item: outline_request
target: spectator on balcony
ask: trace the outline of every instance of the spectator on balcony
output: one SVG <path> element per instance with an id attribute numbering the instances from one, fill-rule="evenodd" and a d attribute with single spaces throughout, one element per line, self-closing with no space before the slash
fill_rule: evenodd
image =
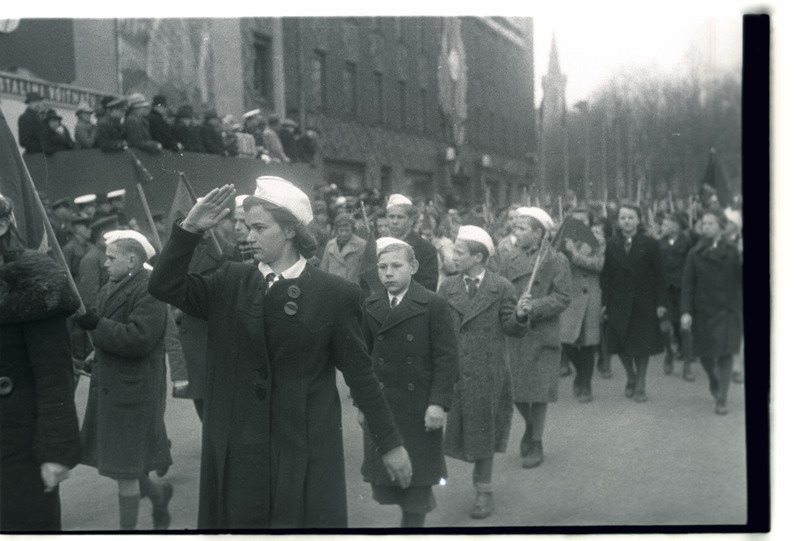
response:
<path id="1" fill-rule="evenodd" d="M 178 142 L 173 133 L 173 129 L 168 119 L 172 116 L 168 105 L 167 98 L 162 95 L 157 95 L 153 97 L 151 108 L 147 117 L 149 122 L 150 133 L 153 139 L 161 144 L 163 149 L 178 151 L 183 149 L 182 145 Z"/>
<path id="2" fill-rule="evenodd" d="M 287 118 L 281 123 L 278 135 L 284 151 L 289 160 L 293 162 L 299 161 L 299 149 L 298 144 L 301 133 L 297 124 L 294 120 Z"/>
<path id="3" fill-rule="evenodd" d="M 241 125 L 235 124 L 233 115 L 227 114 L 222 118 L 220 126 L 222 136 L 226 152 L 228 156 L 238 156 L 240 153 L 239 137 L 246 135 L 241 132 Z"/>
<path id="4" fill-rule="evenodd" d="M 182 146 L 184 151 L 193 152 L 206 152 L 206 150 L 198 129 L 194 124 L 194 113 L 193 108 L 189 105 L 183 105 L 177 110 L 173 132 L 175 138 Z"/>
<path id="5" fill-rule="evenodd" d="M 108 100 L 104 105 L 105 112 L 97 125 L 97 136 L 95 142 L 95 147 L 105 151 L 118 151 L 128 149 L 128 144 L 125 138 L 125 133 L 122 121 L 127 108 L 127 103 L 124 98 L 120 97 L 112 100 Z"/>
<path id="6" fill-rule="evenodd" d="M 319 134 L 315 127 L 308 126 L 305 131 L 297 140 L 298 161 L 306 163 L 313 163 L 315 159 L 319 143 Z"/>
<path id="7" fill-rule="evenodd" d="M 45 126 L 43 116 L 46 108 L 40 94 L 36 92 L 27 92 L 25 101 L 27 107 L 23 114 L 18 118 L 18 127 L 19 143 L 25 150 L 26 154 L 43 153 L 42 136 Z"/>
<path id="8" fill-rule="evenodd" d="M 131 147 L 140 149 L 153 154 L 158 153 L 163 149 L 162 145 L 152 137 L 150 130 L 148 117 L 150 109 L 150 104 L 142 94 L 138 93 L 134 93 L 127 98 L 128 110 L 124 125 L 125 136 L 128 143 Z"/>
<path id="9" fill-rule="evenodd" d="M 268 124 L 263 130 L 264 148 L 264 153 L 268 155 L 270 160 L 282 163 L 290 163 L 291 160 L 286 155 L 277 132 L 280 128 L 280 118 L 276 115 L 269 115 Z"/>
<path id="10" fill-rule="evenodd" d="M 214 154 L 226 156 L 227 152 L 225 147 L 225 143 L 222 135 L 221 122 L 216 111 L 212 109 L 208 111 L 204 114 L 204 122 L 200 128 L 200 135 L 206 152 L 210 154 Z"/>
<path id="11" fill-rule="evenodd" d="M 46 155 L 51 155 L 59 151 L 74 150 L 74 143 L 67 129 L 61 124 L 62 118 L 54 109 L 48 109 L 45 118 L 45 128 L 42 137 L 42 142 L 43 150 Z"/>
<path id="12" fill-rule="evenodd" d="M 254 136 L 257 152 L 262 151 L 265 146 L 264 137 L 264 133 L 265 123 L 260 109 L 255 109 L 244 113 L 243 117 L 244 125 L 243 132 Z"/>
<path id="13" fill-rule="evenodd" d="M 77 121 L 74 132 L 75 138 L 75 149 L 90 149 L 94 147 L 97 127 L 90 120 L 95 110 L 84 101 L 79 104 L 76 111 Z"/>

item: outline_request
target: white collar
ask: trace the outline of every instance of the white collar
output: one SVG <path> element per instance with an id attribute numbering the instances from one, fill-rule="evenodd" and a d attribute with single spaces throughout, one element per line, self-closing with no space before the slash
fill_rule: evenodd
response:
<path id="1" fill-rule="evenodd" d="M 486 272 L 485 268 L 481 273 L 474 277 L 469 276 L 465 274 L 463 274 L 463 279 L 465 284 L 466 282 L 466 277 L 478 280 L 477 284 L 478 286 L 483 283 L 483 282 Z"/>
<path id="2" fill-rule="evenodd" d="M 299 256 L 299 260 L 289 268 L 280 273 L 283 279 L 291 279 L 299 277 L 305 269 L 307 261 L 303 256 Z M 271 273 L 277 274 L 273 270 L 267 263 L 260 262 L 257 267 L 264 277 Z"/>

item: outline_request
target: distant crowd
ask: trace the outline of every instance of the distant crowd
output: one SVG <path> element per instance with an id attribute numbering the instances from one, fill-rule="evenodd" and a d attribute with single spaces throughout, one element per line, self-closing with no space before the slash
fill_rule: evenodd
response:
<path id="1" fill-rule="evenodd" d="M 134 147 L 150 153 L 159 153 L 164 151 L 205 153 L 223 156 L 251 157 L 278 163 L 313 162 L 317 152 L 319 135 L 315 128 L 309 127 L 303 131 L 294 120 L 287 118 L 282 120 L 275 114 L 265 115 L 259 108 L 246 112 L 238 123 L 230 113 L 221 117 L 212 108 L 200 114 L 190 105 L 181 105 L 174 112 L 164 95 L 156 95 L 149 101 L 143 94 L 135 93 L 125 97 L 105 95 L 94 108 L 84 101 L 76 109 L 77 122 L 73 136 L 62 123 L 63 118 L 53 108 L 48 108 L 40 94 L 36 92 L 28 92 L 25 101 L 27 108 L 18 121 L 19 142 L 27 154 L 43 153 L 48 156 L 58 152 L 96 148 L 106 151 L 119 151 Z"/>

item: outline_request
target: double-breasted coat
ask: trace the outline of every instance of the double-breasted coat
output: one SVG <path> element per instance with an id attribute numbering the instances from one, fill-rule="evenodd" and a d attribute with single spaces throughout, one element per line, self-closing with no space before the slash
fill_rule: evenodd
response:
<path id="1" fill-rule="evenodd" d="M 366 241 L 353 234 L 351 238 L 340 250 L 335 237 L 328 241 L 323 254 L 320 265 L 321 270 L 339 276 L 355 283 L 358 283 L 360 266 L 366 247 Z"/>
<path id="2" fill-rule="evenodd" d="M 391 309 L 386 290 L 371 295 L 364 302 L 364 336 L 379 380 L 410 457 L 413 469 L 411 486 L 428 486 L 437 484 L 447 475 L 442 444 L 443 438 L 442 430 L 426 431 L 424 422 L 427 407 L 432 404 L 440 405 L 445 411 L 449 410 L 458 369 L 458 355 L 457 342 L 446 302 L 443 298 L 412 281 L 401 303 Z M 366 481 L 378 485 L 393 485 L 372 442 L 371 425 L 367 422 L 364 428 L 364 459 L 362 473 Z M 361 408 L 360 400 L 355 403 Z"/>
<path id="3" fill-rule="evenodd" d="M 601 302 L 600 273 L 604 263 L 604 246 L 600 245 L 597 249 L 593 249 L 589 244 L 575 240 L 576 250 L 568 254 L 571 276 L 570 303 L 561 316 L 561 340 L 563 344 L 586 346 L 595 346 L 600 344 L 600 325 Z"/>
<path id="4" fill-rule="evenodd" d="M 163 341 L 167 322 L 166 306 L 147 293 L 148 270 L 142 269 L 118 282 L 108 282 L 101 291 L 98 300 L 98 315 L 100 319 L 96 329 L 90 332 L 95 348 L 96 362 L 93 366 L 87 408 L 81 432 L 81 439 L 84 451 L 83 463 L 97 468 L 99 474 L 116 479 L 137 479 L 148 472 L 167 467 L 172 463 L 163 415 L 166 391 L 166 370 Z"/>
<path id="5" fill-rule="evenodd" d="M 549 246 L 541 246 L 545 250 L 530 292 L 533 299 L 533 306 L 528 318 L 529 331 L 521 338 L 506 336 L 511 372 L 513 398 L 515 402 L 535 403 L 557 401 L 560 356 L 561 358 L 560 325 L 561 314 L 570 303 L 571 278 L 568 261 L 563 254 L 556 252 Z M 513 284 L 517 297 L 524 294 L 533 270 L 538 251 L 530 254 L 516 249 L 500 262 L 500 273 Z"/>
<path id="6" fill-rule="evenodd" d="M 257 266 L 229 261 L 207 277 L 188 273 L 189 262 L 201 237 L 175 226 L 153 271 L 150 287 L 152 294 L 191 315 L 209 321 L 198 522 L 200 529 L 228 529 L 286 527 L 347 527 L 347 513 L 340 401 L 335 379 L 335 369 L 339 368 L 374 432 L 376 444 L 383 454 L 403 443 L 375 376 L 360 327 L 359 287 L 307 264 L 299 278 L 278 280 L 266 293 L 266 283 Z"/>
<path id="7" fill-rule="evenodd" d="M 458 339 L 459 351 L 459 375 L 454 391 L 452 407 L 448 416 L 444 439 L 444 453 L 460 460 L 474 461 L 506 450 L 513 413 L 510 368 L 504 335 L 520 337 L 527 333 L 527 324 L 517 320 L 515 310 L 517 299 L 513 286 L 507 279 L 487 270 L 474 298 L 469 297 L 462 275 L 448 277 L 441 284 L 439 292 L 447 301 Z"/>
<path id="8" fill-rule="evenodd" d="M 664 269 L 664 277 L 666 286 L 668 303 L 667 307 L 669 311 L 671 320 L 673 325 L 679 325 L 680 309 L 680 290 L 682 286 L 683 275 L 688 253 L 692 247 L 689 235 L 682 233 L 673 239 L 663 236 L 658 240 Z M 680 328 L 675 326 L 675 330 Z"/>
<path id="9" fill-rule="evenodd" d="M 734 245 L 722 239 L 714 249 L 708 241 L 702 241 L 689 252 L 684 272 L 681 296 L 681 313 L 690 313 L 692 318 L 693 352 L 695 356 L 712 358 L 739 353 L 742 337 L 743 300 L 742 265 L 740 254 Z"/>
<path id="10" fill-rule="evenodd" d="M 613 236 L 608 243 L 605 256 L 605 261 L 600 277 L 602 296 L 608 319 L 607 331 L 609 352 L 637 357 L 657 354 L 664 349 L 657 313 L 657 307 L 667 307 L 664 273 L 658 241 L 639 232 L 633 236 L 629 254 L 625 251 L 623 235 L 619 234 Z"/>
<path id="11" fill-rule="evenodd" d="M 14 261 L 6 261 L 0 268 L 0 375 L 3 379 L 0 391 L 0 531 L 60 530 L 61 514 L 58 488 L 46 494 L 39 467 L 43 462 L 53 462 L 72 468 L 80 459 L 78 420 L 72 393 L 73 378 L 66 321 L 66 317 L 77 309 L 79 301 L 68 285 L 66 274 L 49 256 L 35 251 L 25 251 Z"/>

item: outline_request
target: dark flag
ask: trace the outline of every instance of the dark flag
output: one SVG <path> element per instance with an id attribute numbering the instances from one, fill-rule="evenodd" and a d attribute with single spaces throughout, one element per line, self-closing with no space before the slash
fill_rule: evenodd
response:
<path id="1" fill-rule="evenodd" d="M 561 226 L 558 230 L 551 244 L 555 250 L 561 251 L 566 238 L 570 238 L 576 241 L 581 241 L 588 244 L 594 249 L 598 249 L 598 241 L 589 228 L 582 222 L 574 218 L 569 217 L 564 220 Z"/>
<path id="2" fill-rule="evenodd" d="M 172 224 L 179 219 L 182 219 L 186 217 L 197 201 L 197 195 L 187 178 L 185 174 L 181 172 L 177 183 L 175 195 L 167 218 L 167 224 Z M 210 234 L 212 243 L 218 255 L 223 255 L 223 250 L 215 232 L 211 229 Z"/>
<path id="3" fill-rule="evenodd" d="M 377 249 L 374 229 L 370 229 L 366 242 L 365 250 L 361 262 L 359 272 L 359 283 L 365 296 L 368 296 L 376 292 L 382 291 L 383 287 L 380 281 L 377 269 Z"/>
<path id="4" fill-rule="evenodd" d="M 49 250 L 46 228 L 44 221 L 49 219 L 39 211 L 38 194 L 34 191 L 33 184 L 16 142 L 1 110 L 0 112 L 0 193 L 10 199 L 13 205 L 13 214 L 16 227 L 26 247 L 44 252 Z"/>
<path id="5" fill-rule="evenodd" d="M 722 208 L 728 207 L 730 200 L 730 193 L 726 178 L 718 162 L 717 155 L 715 148 L 711 148 L 707 165 L 700 189 L 703 200 L 705 199 L 705 193 L 709 191 L 715 192 Z"/>

